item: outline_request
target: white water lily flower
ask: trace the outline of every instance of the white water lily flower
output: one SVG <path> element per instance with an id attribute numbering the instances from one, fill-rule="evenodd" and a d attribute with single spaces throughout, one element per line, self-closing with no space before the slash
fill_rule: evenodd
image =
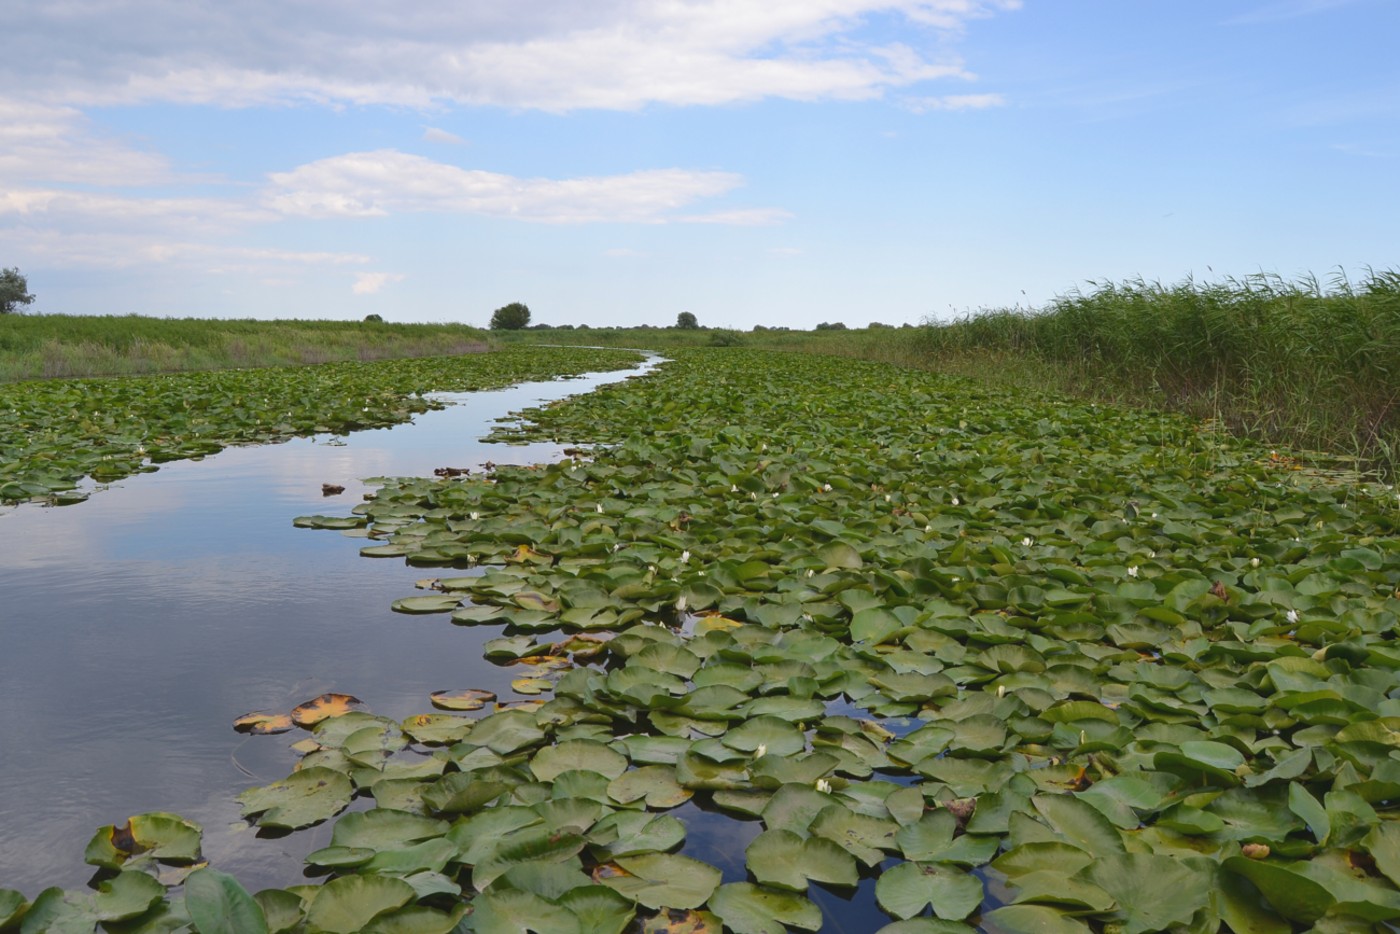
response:
<path id="1" fill-rule="evenodd" d="M 1002 684 L 997 686 L 996 695 L 999 698 L 1003 698 L 1005 695 L 1005 686 L 1006 685 Z"/>
<path id="2" fill-rule="evenodd" d="M 754 759 L 761 758 L 766 755 L 767 749 L 766 744 L 760 743 L 755 750 Z"/>
<path id="3" fill-rule="evenodd" d="M 687 597 L 683 594 L 677 598 L 675 605 L 677 612 L 683 612 L 686 610 L 687 602 Z"/>
<path id="4" fill-rule="evenodd" d="M 679 560 L 683 564 L 687 563 L 690 560 L 691 554 L 688 550 L 683 550 Z"/>
<path id="5" fill-rule="evenodd" d="M 1128 577 L 1133 578 L 1137 578 L 1139 572 L 1138 567 L 1134 566 L 1127 567 L 1127 573 Z"/>
<path id="6" fill-rule="evenodd" d="M 1260 559 L 1257 557 L 1255 557 L 1250 560 L 1251 567 L 1256 568 L 1260 567 Z"/>
<path id="7" fill-rule="evenodd" d="M 960 506 L 960 499 L 956 496 L 951 497 L 951 506 Z"/>
<path id="8" fill-rule="evenodd" d="M 1034 541 L 1031 537 L 1027 536 L 1021 540 L 1021 545 L 1024 547 L 1030 547 L 1034 545 Z"/>
<path id="9" fill-rule="evenodd" d="M 598 503 L 595 508 L 597 513 L 600 514 L 604 513 L 604 508 L 602 504 Z"/>
<path id="10" fill-rule="evenodd" d="M 825 793 L 830 793 L 832 789 L 831 783 L 824 779 L 818 779 L 815 783 L 815 788 L 818 792 Z"/>
<path id="11" fill-rule="evenodd" d="M 806 577 L 812 577 L 815 573 L 814 569 L 809 568 L 806 573 Z"/>
<path id="12" fill-rule="evenodd" d="M 471 520 L 475 521 L 480 519 L 480 513 L 476 511 L 472 511 L 469 515 Z"/>
<path id="13" fill-rule="evenodd" d="M 823 492 L 832 492 L 832 487 L 829 483 L 825 483 L 822 488 Z"/>
<path id="14" fill-rule="evenodd" d="M 731 493 L 737 493 L 738 491 L 737 485 L 732 484 L 731 487 Z"/>
<path id="15" fill-rule="evenodd" d="M 885 494 L 884 499 L 884 501 L 888 503 L 892 501 L 892 497 L 891 494 Z"/>
<path id="16" fill-rule="evenodd" d="M 1291 624 L 1296 624 L 1299 620 L 1300 616 L 1296 609 L 1290 609 L 1286 615 L 1286 620 Z"/>

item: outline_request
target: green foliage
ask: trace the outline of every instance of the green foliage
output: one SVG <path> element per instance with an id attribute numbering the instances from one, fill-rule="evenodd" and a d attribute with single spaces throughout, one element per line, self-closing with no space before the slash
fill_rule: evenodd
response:
<path id="1" fill-rule="evenodd" d="M 493 313 L 490 322 L 490 329 L 495 330 L 519 330 L 527 327 L 530 320 L 530 310 L 524 303 L 514 302 L 496 309 Z"/>
<path id="2" fill-rule="evenodd" d="M 35 296 L 29 293 L 26 279 L 17 268 L 6 268 L 0 271 L 0 314 L 9 314 L 18 310 L 19 306 L 31 304 L 35 300 Z"/>
<path id="3" fill-rule="evenodd" d="M 213 453 L 232 443 L 267 443 L 297 436 L 388 426 L 442 405 L 422 395 L 431 390 L 470 390 L 499 387 L 523 380 L 632 364 L 639 358 L 633 353 L 515 348 L 497 353 L 364 363 L 340 363 L 309 367 L 269 368 L 98 380 L 46 380 L 0 385 L 0 502 L 35 500 L 69 502 L 83 497 L 66 494 L 85 476 L 104 483 L 156 468 L 157 463 Z"/>
<path id="4" fill-rule="evenodd" d="M 364 323 L 383 323 L 383 319 L 382 316 L 376 313 L 370 313 L 364 319 Z"/>
<path id="5" fill-rule="evenodd" d="M 984 369 L 1053 367 L 1060 383 L 1083 391 L 1122 396 L 1223 421 L 1232 429 L 1258 438 L 1345 451 L 1393 465 L 1400 456 L 1400 373 L 1393 364 L 1400 356 L 1400 272 L 1381 270 L 1355 285 L 1339 276 L 1326 287 L 1311 277 L 1294 283 L 1266 274 L 1209 285 L 1189 280 L 1170 286 L 1137 280 L 1120 283 L 1091 283 L 1091 291 L 1069 293 L 1040 311 L 994 310 L 921 329 L 916 344 L 932 366 L 955 365 L 960 358 Z"/>
<path id="6" fill-rule="evenodd" d="M 830 330 L 843 331 L 847 330 L 847 326 L 843 323 L 839 322 L 822 322 L 816 325 L 814 330 L 821 331 L 826 331 Z"/>
<path id="7" fill-rule="evenodd" d="M 340 321 L 171 319 L 134 316 L 10 315 L 0 330 L 0 382 L 41 378 L 148 374 L 153 373 L 450 355 L 487 350 L 486 332 L 463 325 L 378 323 L 366 328 L 362 322 Z"/>
<path id="8" fill-rule="evenodd" d="M 709 335 L 708 345 L 714 347 L 730 347 L 739 345 L 745 342 L 739 332 L 731 330 L 715 330 Z"/>
<path id="9" fill-rule="evenodd" d="M 1371 930 L 1400 918 L 1400 700 L 1392 696 L 1400 663 L 1400 511 L 1393 490 L 1302 470 L 1250 442 L 1201 431 L 1192 419 L 1009 391 L 929 373 L 830 357 L 705 349 L 682 351 L 654 373 L 532 411 L 492 435 L 501 442 L 564 438 L 592 447 L 587 456 L 463 477 L 390 479 L 351 517 L 414 566 L 477 569 L 421 582 L 460 600 L 454 623 L 494 626 L 481 654 L 500 665 L 527 660 L 552 699 L 463 719 L 448 736 L 355 709 L 313 724 L 294 777 L 243 793 L 244 812 L 275 828 L 328 820 L 355 796 L 367 807 L 337 817 L 328 845 L 308 858 L 328 879 L 250 897 L 228 878 L 205 875 L 181 897 L 127 870 L 96 896 L 49 889 L 28 909 L 0 891 L 0 912 L 29 911 L 39 924 L 87 925 L 109 916 L 151 929 L 179 930 L 181 915 L 236 911 L 275 930 L 451 931 L 468 910 L 473 931 L 728 930 L 779 934 L 788 928 L 948 932 L 969 930 L 1085 932 Z M 743 882 L 685 852 L 693 797 L 746 821 Z M 823 917 L 836 902 L 871 906 L 861 919 Z M 811 885 L 862 891 L 830 899 Z"/>
<path id="10" fill-rule="evenodd" d="M 695 315 L 690 312 L 680 312 L 677 317 L 676 327 L 679 329 L 695 329 L 699 327 L 698 321 Z"/>

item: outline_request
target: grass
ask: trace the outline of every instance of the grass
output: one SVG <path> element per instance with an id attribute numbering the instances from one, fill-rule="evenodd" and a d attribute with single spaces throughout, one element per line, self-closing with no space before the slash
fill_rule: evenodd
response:
<path id="1" fill-rule="evenodd" d="M 6 315 L 0 318 L 0 383 L 31 379 L 144 374 L 459 354 L 487 350 L 485 331 L 463 325 L 293 320 L 282 321 L 170 319 L 131 316 Z"/>
<path id="2" fill-rule="evenodd" d="M 1373 272 L 1357 285 L 1339 277 L 1324 286 L 1313 278 L 1290 282 L 1271 275 L 1207 284 L 1188 281 L 1169 286 L 1141 281 L 1103 284 L 1059 298 L 1040 311 L 992 311 L 920 330 L 909 352 L 934 368 L 956 372 L 1015 373 L 1022 381 L 1090 396 L 1184 412 L 1221 423 L 1235 433 L 1277 444 L 1355 456 L 1393 476 L 1400 452 L 1400 272 Z"/>
<path id="3" fill-rule="evenodd" d="M 1294 281 L 1263 275 L 1214 283 L 1096 283 L 1058 298 L 1042 309 L 993 309 L 947 323 L 843 330 L 592 328 L 484 332 L 467 326 L 313 321 L 220 321 L 126 317 L 8 316 L 0 319 L 0 381 L 54 377 L 129 374 L 449 354 L 524 344 L 643 348 L 664 351 L 717 346 L 839 355 L 965 376 L 1025 390 L 1048 391 L 1194 415 L 1231 432 L 1281 446 L 1344 455 L 1393 477 L 1400 466 L 1400 272 L 1371 272 L 1358 284 L 1337 276 L 1325 285 L 1313 277 Z"/>

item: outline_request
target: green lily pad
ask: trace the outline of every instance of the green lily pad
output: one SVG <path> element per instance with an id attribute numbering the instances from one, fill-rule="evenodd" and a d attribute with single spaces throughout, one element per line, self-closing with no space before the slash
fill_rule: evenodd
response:
<path id="1" fill-rule="evenodd" d="M 334 816 L 349 804 L 353 789 L 350 779 L 341 772 L 325 767 L 311 767 L 295 772 L 287 778 L 269 785 L 246 790 L 237 797 L 245 817 L 257 815 L 256 821 L 259 826 L 278 829 L 296 829 L 314 824 Z"/>
<path id="2" fill-rule="evenodd" d="M 791 831 L 778 829 L 762 832 L 746 847 L 746 863 L 757 882 L 763 885 L 805 893 L 810 880 L 838 886 L 855 886 L 858 882 L 857 864 L 853 856 L 832 841 L 819 837 L 804 838 Z"/>
<path id="3" fill-rule="evenodd" d="M 651 853 L 618 858 L 615 863 L 627 874 L 604 877 L 600 882 L 624 896 L 652 909 L 682 909 L 697 908 L 711 898 L 721 880 L 721 872 L 707 864 L 684 856 L 661 853 Z"/>
<path id="4" fill-rule="evenodd" d="M 737 934 L 784 934 L 789 926 L 811 931 L 819 930 L 822 925 L 822 916 L 818 907 L 802 895 L 753 885 L 748 883 L 730 883 L 718 888 L 710 902 L 711 910 L 723 920 L 724 926 Z"/>
<path id="5" fill-rule="evenodd" d="M 958 921 L 966 918 L 979 908 L 983 899 L 983 889 L 981 880 L 967 872 L 948 865 L 925 863 L 903 862 L 880 875 L 876 888 L 876 898 L 881 907 L 899 919 L 911 918 L 931 905 L 935 915 L 941 919 Z"/>
<path id="6" fill-rule="evenodd" d="M 211 868 L 195 870 L 185 881 L 185 906 L 199 934 L 265 934 L 269 930 L 266 917 L 261 907 L 233 876 Z"/>

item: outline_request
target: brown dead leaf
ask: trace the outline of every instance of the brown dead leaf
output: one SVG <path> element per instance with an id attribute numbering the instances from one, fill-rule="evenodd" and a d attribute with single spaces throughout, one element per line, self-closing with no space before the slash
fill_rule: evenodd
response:
<path id="1" fill-rule="evenodd" d="M 326 693 L 296 706 L 291 710 L 291 718 L 299 727 L 308 728 L 325 720 L 343 715 L 362 706 L 362 702 L 350 695 L 334 693 Z"/>
<path id="2" fill-rule="evenodd" d="M 291 731 L 294 727 L 292 719 L 288 714 L 275 714 L 254 711 L 243 715 L 233 720 L 233 727 L 237 732 L 258 735 L 270 735 Z"/>

